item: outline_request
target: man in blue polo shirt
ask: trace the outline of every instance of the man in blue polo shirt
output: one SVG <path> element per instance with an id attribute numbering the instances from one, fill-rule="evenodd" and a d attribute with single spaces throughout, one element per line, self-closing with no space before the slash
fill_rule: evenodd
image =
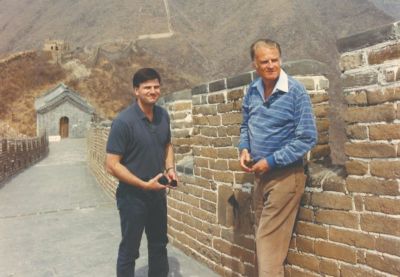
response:
<path id="1" fill-rule="evenodd" d="M 136 102 L 121 112 L 113 121 L 109 135 L 106 149 L 107 153 L 106 164 L 107 171 L 118 179 L 119 183 L 116 193 L 117 204 L 120 215 L 122 239 L 120 243 L 117 262 L 117 277 L 134 277 L 135 261 L 139 256 L 139 248 L 142 235 L 144 229 L 146 234 L 148 243 L 148 255 L 149 271 L 148 276 L 159 277 L 167 277 L 169 269 L 166 246 L 168 242 L 167 233 L 167 213 L 165 185 L 160 184 L 158 180 L 164 174 L 171 180 L 176 180 L 176 174 L 174 170 L 174 154 L 171 142 L 170 121 L 167 112 L 155 104 L 160 96 L 160 88 L 161 78 L 157 71 L 151 68 L 142 68 L 136 72 L 133 78 L 133 85 Z"/>
<path id="2" fill-rule="evenodd" d="M 308 94 L 304 87 L 281 69 L 281 51 L 280 46 L 277 42 L 262 38 L 251 45 L 251 58 L 259 78 L 252 82 L 243 100 L 243 120 L 240 131 L 240 164 L 245 172 L 255 172 L 255 186 L 253 194 L 253 202 L 255 214 L 256 248 L 258 276 L 284 276 L 283 264 L 286 257 L 296 216 L 305 184 L 306 177 L 304 173 L 303 163 L 303 156 L 316 144 L 317 134 L 313 112 Z"/>

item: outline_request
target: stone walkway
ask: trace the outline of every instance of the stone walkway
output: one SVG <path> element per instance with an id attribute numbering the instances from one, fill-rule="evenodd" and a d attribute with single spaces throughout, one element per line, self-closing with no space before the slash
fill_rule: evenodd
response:
<path id="1" fill-rule="evenodd" d="M 50 143 L 50 153 L 48 157 L 0 186 L 0 276 L 27 276 L 31 277 L 56 276 L 115 276 L 115 266 L 118 243 L 120 239 L 119 218 L 114 199 L 109 198 L 103 191 L 92 176 L 86 165 L 86 145 L 84 139 L 66 139 L 59 142 Z M 169 245 L 170 276 L 179 277 L 209 277 L 218 276 L 209 269 L 191 258 L 186 256 L 176 248 Z M 147 276 L 147 244 L 144 236 L 141 247 L 141 257 L 137 260 L 136 277 Z"/>

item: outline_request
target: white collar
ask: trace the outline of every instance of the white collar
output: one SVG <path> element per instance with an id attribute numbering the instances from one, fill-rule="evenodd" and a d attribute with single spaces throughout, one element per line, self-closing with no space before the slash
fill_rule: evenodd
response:
<path id="1" fill-rule="evenodd" d="M 289 88 L 288 80 L 288 76 L 285 72 L 285 71 L 281 69 L 280 74 L 278 80 L 273 89 L 272 94 L 276 92 L 278 90 L 284 92 L 288 92 L 288 86 Z M 253 83 L 252 87 L 256 87 L 260 94 L 264 97 L 264 85 L 262 79 L 263 78 L 260 78 Z"/>

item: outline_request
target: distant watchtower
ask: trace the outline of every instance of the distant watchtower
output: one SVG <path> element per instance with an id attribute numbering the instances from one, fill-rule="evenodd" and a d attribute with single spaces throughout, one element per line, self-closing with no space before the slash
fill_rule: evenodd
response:
<path id="1" fill-rule="evenodd" d="M 69 44 L 63 40 L 53 40 L 47 39 L 44 44 L 43 50 L 46 51 L 61 51 L 59 52 L 68 51 L 69 49 Z"/>

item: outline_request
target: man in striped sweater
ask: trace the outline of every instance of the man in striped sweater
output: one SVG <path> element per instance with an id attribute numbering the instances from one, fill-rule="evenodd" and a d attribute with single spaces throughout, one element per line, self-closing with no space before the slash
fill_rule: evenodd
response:
<path id="1" fill-rule="evenodd" d="M 243 100 L 243 120 L 240 130 L 240 165 L 245 172 L 255 172 L 255 185 L 253 195 L 253 202 L 255 214 L 257 267 L 259 276 L 284 276 L 283 264 L 287 255 L 293 227 L 305 184 L 306 177 L 304 173 L 303 156 L 316 144 L 317 136 L 315 121 L 309 96 L 303 85 L 284 72 L 281 68 L 281 51 L 280 46 L 277 42 L 263 38 L 251 44 L 251 56 L 254 66 L 259 77 L 251 83 Z"/>

